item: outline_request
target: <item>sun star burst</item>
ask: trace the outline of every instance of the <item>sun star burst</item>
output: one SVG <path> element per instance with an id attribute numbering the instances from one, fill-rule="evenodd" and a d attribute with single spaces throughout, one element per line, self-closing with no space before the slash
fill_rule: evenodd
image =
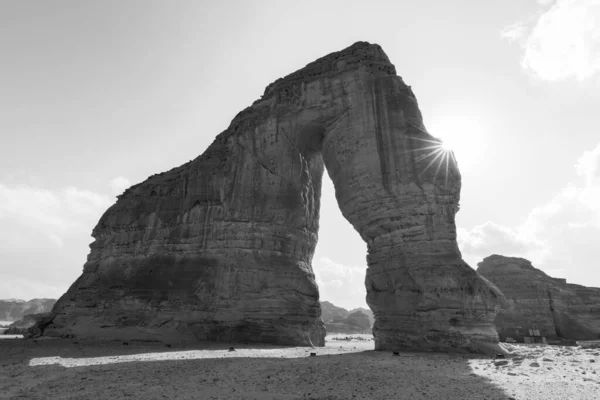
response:
<path id="1" fill-rule="evenodd" d="M 434 180 L 436 179 L 443 165 L 444 167 L 444 178 L 446 185 L 448 180 L 450 159 L 456 164 L 454 153 L 450 146 L 438 139 L 434 140 L 415 137 L 412 138 L 418 140 L 426 145 L 412 150 L 414 152 L 424 152 L 414 160 L 418 163 L 430 159 L 423 170 L 420 171 L 419 176 L 421 176 L 433 166 L 435 166 Z"/>

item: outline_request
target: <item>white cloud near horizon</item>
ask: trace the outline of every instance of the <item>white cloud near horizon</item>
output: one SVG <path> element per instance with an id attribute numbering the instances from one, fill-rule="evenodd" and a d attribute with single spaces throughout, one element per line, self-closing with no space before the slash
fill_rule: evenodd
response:
<path id="1" fill-rule="evenodd" d="M 112 204 L 110 197 L 87 190 L 70 187 L 54 191 L 26 185 L 11 186 L 0 184 L 0 220 L 8 220 L 21 226 L 25 230 L 33 230 L 44 234 L 59 247 L 63 246 L 62 236 L 88 227 L 89 219 L 97 219 L 102 211 Z"/>
<path id="2" fill-rule="evenodd" d="M 568 184 L 546 203 L 532 210 L 521 225 L 512 228 L 490 221 L 474 227 L 470 230 L 458 229 L 458 242 L 465 259 L 475 268 L 478 261 L 492 254 L 497 254 L 527 258 L 538 268 L 581 284 L 589 283 L 600 287 L 600 271 L 596 265 L 600 257 L 600 180 L 600 142 L 594 149 L 583 153 L 574 166 L 577 180 Z"/>
<path id="3" fill-rule="evenodd" d="M 503 37 L 518 42 L 523 48 L 522 66 L 542 80 L 554 81 L 572 78 L 581 81 L 600 75 L 600 0 L 559 0 L 555 1 L 541 1 L 537 2 L 543 7 L 551 6 L 546 10 L 524 22 L 520 22 L 507 27 L 502 33 Z"/>
<path id="4" fill-rule="evenodd" d="M 0 259 L 2 263 L 0 270 L 0 298 L 23 298 L 27 300 L 34 297 L 58 297 L 64 292 L 80 272 L 86 255 L 89 251 L 90 235 L 93 228 L 103 213 L 116 200 L 113 196 L 71 186 L 52 190 L 29 185 L 14 185 L 0 182 Z M 110 182 L 106 190 L 107 194 L 114 189 L 114 182 L 124 184 L 125 178 L 120 177 Z"/>
<path id="5" fill-rule="evenodd" d="M 491 221 L 487 221 L 484 223 L 476 226 L 469 230 L 461 228 L 457 228 L 458 239 L 459 245 L 463 253 L 481 258 L 494 254 L 515 255 L 530 259 L 539 259 L 540 255 L 545 253 L 546 247 L 544 243 L 529 236 L 520 227 L 516 229 L 500 225 Z M 475 264 L 470 266 L 475 268 Z"/>
<path id="6" fill-rule="evenodd" d="M 350 266 L 337 263 L 326 257 L 322 257 L 317 260 L 313 260 L 313 268 L 320 294 L 320 301 L 328 301 L 336 305 L 350 310 L 357 307 L 367 307 L 366 302 L 366 291 L 365 284 L 366 266 Z"/>
<path id="7" fill-rule="evenodd" d="M 6 299 L 15 298 L 23 300 L 30 300 L 36 298 L 49 298 L 58 299 L 65 291 L 65 287 L 62 285 L 57 285 L 44 282 L 46 281 L 22 277 L 11 274 L 0 273 L 0 299 Z M 27 298 L 23 299 L 21 293 L 27 293 Z"/>

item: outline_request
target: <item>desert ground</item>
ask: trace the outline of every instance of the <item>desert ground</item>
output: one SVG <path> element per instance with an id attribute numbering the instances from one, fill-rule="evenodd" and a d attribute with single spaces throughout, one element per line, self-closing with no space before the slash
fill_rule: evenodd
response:
<path id="1" fill-rule="evenodd" d="M 329 336 L 324 348 L 280 347 L 254 344 L 200 343 L 193 344 L 145 342 L 89 342 L 70 339 L 0 339 L 0 399 L 274 399 L 560 399 L 600 399 L 600 349 L 539 345 L 503 345 L 507 353 L 505 360 L 473 355 L 401 352 L 397 355 L 387 351 L 374 351 L 372 337 L 368 335 L 352 335 L 350 340 L 336 340 L 347 335 Z M 228 350 L 233 344 L 235 351 Z"/>

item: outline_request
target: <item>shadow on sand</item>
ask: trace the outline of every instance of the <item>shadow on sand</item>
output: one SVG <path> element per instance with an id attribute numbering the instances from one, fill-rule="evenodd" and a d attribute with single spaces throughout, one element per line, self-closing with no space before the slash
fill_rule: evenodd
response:
<path id="1" fill-rule="evenodd" d="M 132 342 L 75 342 L 71 340 L 0 341 L 0 368 L 8 372 L 0 377 L 0 398 L 47 399 L 93 399 L 97 398 L 130 399 L 341 399 L 509 399 L 508 394 L 488 380 L 473 373 L 465 356 L 428 353 L 393 353 L 363 350 L 360 343 L 352 342 L 340 346 L 330 342 L 326 348 L 292 348 L 235 344 L 236 352 L 229 352 L 230 343 L 199 343 L 187 346 Z M 66 368 L 57 363 L 40 364 L 39 360 L 59 359 L 74 361 L 72 368 Z M 316 357 L 311 357 L 310 352 L 317 353 Z"/>

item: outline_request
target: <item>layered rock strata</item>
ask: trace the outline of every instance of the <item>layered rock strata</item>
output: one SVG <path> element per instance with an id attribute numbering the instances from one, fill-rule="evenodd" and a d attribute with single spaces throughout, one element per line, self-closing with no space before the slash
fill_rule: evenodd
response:
<path id="1" fill-rule="evenodd" d="M 269 85 L 260 99 L 238 114 L 202 155 L 192 161 L 129 188 L 103 216 L 93 231 L 94 240 L 83 273 L 54 307 L 55 319 L 43 330 L 45 335 L 70 335 L 92 337 L 169 340 L 243 340 L 298 345 L 323 345 L 325 330 L 320 316 L 319 295 L 311 262 L 317 240 L 322 175 L 325 167 L 333 181 L 340 209 L 368 245 L 367 300 L 376 318 L 373 330 L 377 349 L 417 348 L 439 350 L 462 348 L 479 351 L 499 341 L 492 324 L 502 295 L 463 261 L 457 245 L 454 216 L 458 209 L 461 182 L 458 168 L 451 155 L 438 152 L 441 143 L 426 132 L 415 96 L 378 45 L 359 42 L 339 52 L 332 53 Z"/>
<path id="2" fill-rule="evenodd" d="M 551 277 L 535 267 L 527 259 L 495 255 L 491 255 L 478 264 L 478 272 L 492 282 L 503 292 L 507 299 L 506 307 L 496 316 L 495 324 L 501 340 L 513 339 L 517 341 L 538 341 L 542 338 L 552 341 L 563 339 L 580 340 L 589 340 L 600 339 L 600 289 L 566 283 L 565 279 Z"/>

